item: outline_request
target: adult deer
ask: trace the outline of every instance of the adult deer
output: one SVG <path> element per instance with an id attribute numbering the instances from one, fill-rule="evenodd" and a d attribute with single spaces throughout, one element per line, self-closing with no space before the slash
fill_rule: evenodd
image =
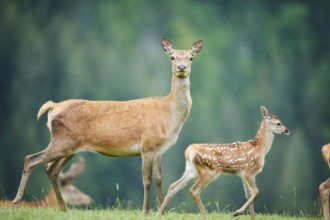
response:
<path id="1" fill-rule="evenodd" d="M 26 156 L 20 185 L 14 203 L 18 203 L 21 199 L 30 174 L 38 165 L 53 162 L 47 171 L 53 186 L 61 210 L 66 210 L 56 179 L 59 173 L 68 161 L 77 153 L 81 151 L 93 151 L 107 156 L 120 157 L 142 155 L 142 169 L 144 192 L 143 213 L 149 213 L 149 193 L 153 174 L 155 180 L 158 199 L 158 206 L 160 206 L 163 200 L 162 190 L 161 157 L 171 146 L 175 144 L 184 122 L 188 116 L 192 103 L 190 92 L 190 75 L 192 60 L 195 55 L 201 51 L 203 43 L 201 40 L 195 42 L 190 50 L 174 50 L 170 41 L 163 37 L 162 43 L 163 49 L 170 57 L 172 61 L 172 83 L 170 95 L 162 97 L 156 97 L 125 101 L 103 101 L 69 100 L 58 103 L 49 101 L 42 106 L 38 114 L 38 118 L 48 110 L 48 125 L 51 135 L 51 141 L 46 149 L 38 153 Z"/>
<path id="2" fill-rule="evenodd" d="M 63 197 L 64 202 L 69 205 L 81 206 L 82 205 L 91 205 L 92 201 L 92 198 L 81 191 L 72 184 L 72 180 L 74 179 L 82 173 L 84 169 L 84 160 L 81 156 L 78 161 L 79 162 L 72 163 L 68 171 L 60 173 L 58 178 L 59 186 L 61 192 Z M 20 201 L 20 206 L 25 207 L 51 207 L 59 205 L 56 200 L 56 196 L 54 190 L 50 190 L 44 199 L 36 201 L 31 202 L 25 201 Z M 0 201 L 0 206 L 11 206 L 13 205 L 11 201 Z"/>
<path id="3" fill-rule="evenodd" d="M 330 220 L 329 207 L 329 203 L 330 185 L 330 178 L 327 179 L 327 180 L 322 183 L 319 187 L 320 197 L 323 209 L 323 215 L 325 220 Z M 322 155 L 325 161 L 330 168 L 330 144 L 329 144 L 322 146 Z"/>
<path id="4" fill-rule="evenodd" d="M 201 191 L 213 180 L 220 174 L 235 174 L 241 177 L 246 195 L 247 201 L 241 208 L 234 212 L 234 216 L 242 215 L 249 205 L 251 219 L 255 218 L 253 203 L 254 199 L 258 196 L 259 192 L 255 180 L 256 175 L 261 172 L 264 165 L 266 155 L 270 149 L 274 138 L 274 134 L 283 134 L 288 135 L 289 131 L 281 122 L 278 117 L 269 113 L 265 107 L 261 107 L 261 112 L 263 119 L 255 138 L 245 142 L 236 142 L 229 144 L 193 144 L 188 147 L 185 152 L 186 166 L 183 176 L 177 181 L 170 185 L 168 192 L 161 207 L 158 212 L 158 215 L 163 214 L 166 207 L 173 196 L 190 182 L 196 180 L 195 184 L 190 189 L 190 193 L 194 201 L 202 214 L 206 214 L 207 212 L 201 200 L 200 195 Z"/>

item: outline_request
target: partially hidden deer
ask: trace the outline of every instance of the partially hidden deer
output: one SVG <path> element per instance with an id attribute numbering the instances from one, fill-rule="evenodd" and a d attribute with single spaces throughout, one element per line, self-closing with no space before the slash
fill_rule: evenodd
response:
<path id="1" fill-rule="evenodd" d="M 72 163 L 68 171 L 60 173 L 58 179 L 60 191 L 61 191 L 65 204 L 77 206 L 83 206 L 91 205 L 93 200 L 92 198 L 80 190 L 72 184 L 72 180 L 74 179 L 82 173 L 84 169 L 84 160 L 81 156 L 78 161 L 79 162 Z M 56 200 L 56 196 L 53 189 L 48 192 L 48 194 L 42 200 L 32 201 L 21 201 L 19 206 L 26 207 L 54 207 L 58 205 Z M 0 200 L 0 206 L 13 206 L 12 201 L 8 201 Z"/>
<path id="2" fill-rule="evenodd" d="M 329 208 L 329 204 L 330 186 L 330 178 L 327 179 L 327 180 L 320 184 L 319 189 L 320 195 L 320 199 L 322 204 L 323 214 L 324 220 L 330 220 Z M 327 144 L 322 147 L 322 155 L 325 161 L 330 168 L 330 144 Z"/>
<path id="3" fill-rule="evenodd" d="M 51 141 L 46 149 L 37 153 L 25 157 L 24 168 L 18 191 L 13 203 L 18 203 L 22 198 L 27 182 L 32 171 L 40 164 L 52 163 L 47 172 L 52 184 L 61 210 L 66 210 L 57 181 L 58 174 L 69 160 L 77 153 L 83 151 L 93 151 L 107 156 L 120 157 L 142 155 L 142 171 L 144 191 L 143 213 L 147 214 L 149 210 L 149 194 L 153 175 L 156 185 L 158 207 L 162 204 L 163 198 L 161 187 L 162 182 L 161 163 L 162 156 L 169 148 L 175 144 L 182 127 L 189 114 L 192 103 L 190 92 L 190 76 L 192 60 L 195 55 L 201 51 L 203 44 L 201 40 L 195 42 L 190 50 L 174 50 L 169 40 L 163 38 L 162 47 L 172 60 L 172 82 L 170 94 L 163 97 L 154 97 L 125 101 L 95 101 L 71 99 L 58 103 L 48 101 L 39 109 L 38 120 L 44 112 L 48 112 L 48 125 L 51 136 Z"/>
<path id="4" fill-rule="evenodd" d="M 255 137 L 249 141 L 241 142 L 236 142 L 228 144 L 195 144 L 189 145 L 185 152 L 186 166 L 183 176 L 169 187 L 168 192 L 161 207 L 158 212 L 158 215 L 162 215 L 166 207 L 174 195 L 192 181 L 196 181 L 190 189 L 190 193 L 195 203 L 202 214 L 208 214 L 201 200 L 200 195 L 201 191 L 212 181 L 221 174 L 235 174 L 241 177 L 243 184 L 247 200 L 245 204 L 239 209 L 232 214 L 235 216 L 242 215 L 248 206 L 250 211 L 251 219 L 255 218 L 253 202 L 259 193 L 255 180 L 256 175 L 261 172 L 265 162 L 265 157 L 271 147 L 275 134 L 282 134 L 289 135 L 289 131 L 277 116 L 270 114 L 265 107 L 261 107 L 261 113 L 263 117 L 258 131 Z"/>

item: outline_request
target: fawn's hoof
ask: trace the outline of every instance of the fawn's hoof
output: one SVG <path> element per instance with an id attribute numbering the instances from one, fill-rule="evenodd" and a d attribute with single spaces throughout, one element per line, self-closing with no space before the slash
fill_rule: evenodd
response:
<path id="1" fill-rule="evenodd" d="M 163 213 L 158 212 L 157 215 L 158 216 L 163 216 L 165 214 Z"/>
<path id="2" fill-rule="evenodd" d="M 20 200 L 16 199 L 15 198 L 12 202 L 13 204 L 18 206 L 20 202 Z"/>

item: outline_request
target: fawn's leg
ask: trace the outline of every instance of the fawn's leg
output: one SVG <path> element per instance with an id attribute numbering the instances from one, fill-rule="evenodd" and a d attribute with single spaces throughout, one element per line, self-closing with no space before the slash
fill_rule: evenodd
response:
<path id="1" fill-rule="evenodd" d="M 241 176 L 242 180 L 246 183 L 247 187 L 250 189 L 251 195 L 243 206 L 239 209 L 234 212 L 233 215 L 234 216 L 242 215 L 246 209 L 254 200 L 258 195 L 259 193 L 259 191 L 256 185 L 255 181 L 255 177 L 253 176 Z"/>
<path id="2" fill-rule="evenodd" d="M 246 199 L 249 199 L 250 198 L 252 194 L 251 190 L 248 185 L 245 181 L 246 180 L 242 179 L 243 184 L 245 193 Z M 250 214 L 252 220 L 256 219 L 255 218 L 255 213 L 254 209 L 253 200 L 249 206 Z"/>
<path id="3" fill-rule="evenodd" d="M 208 170 L 208 171 L 199 172 L 199 177 L 194 185 L 189 189 L 191 196 L 192 196 L 195 203 L 199 209 L 202 214 L 207 214 L 207 212 L 201 200 L 200 195 L 201 192 L 213 179 L 214 181 L 215 173 L 212 172 Z"/>
<path id="4" fill-rule="evenodd" d="M 157 214 L 157 215 L 161 215 L 164 213 L 165 209 L 170 201 L 176 194 L 179 191 L 185 187 L 190 182 L 198 176 L 197 172 L 193 166 L 188 162 L 186 162 L 186 166 L 185 171 L 182 177 L 178 180 L 170 185 L 168 192 Z"/>

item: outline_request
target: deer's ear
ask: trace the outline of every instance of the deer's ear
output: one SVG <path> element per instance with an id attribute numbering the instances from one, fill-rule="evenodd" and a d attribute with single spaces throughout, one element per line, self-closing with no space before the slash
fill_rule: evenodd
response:
<path id="1" fill-rule="evenodd" d="M 203 46 L 203 41 L 201 40 L 196 41 L 193 45 L 191 51 L 192 49 L 193 55 L 195 55 L 201 51 Z"/>
<path id="2" fill-rule="evenodd" d="M 162 40 L 162 46 L 164 50 L 167 54 L 171 54 L 172 52 L 172 44 L 168 39 L 164 38 Z"/>
<path id="3" fill-rule="evenodd" d="M 259 107 L 261 108 L 261 112 L 262 116 L 266 119 L 269 119 L 270 117 L 270 116 L 267 109 L 263 106 Z"/>

